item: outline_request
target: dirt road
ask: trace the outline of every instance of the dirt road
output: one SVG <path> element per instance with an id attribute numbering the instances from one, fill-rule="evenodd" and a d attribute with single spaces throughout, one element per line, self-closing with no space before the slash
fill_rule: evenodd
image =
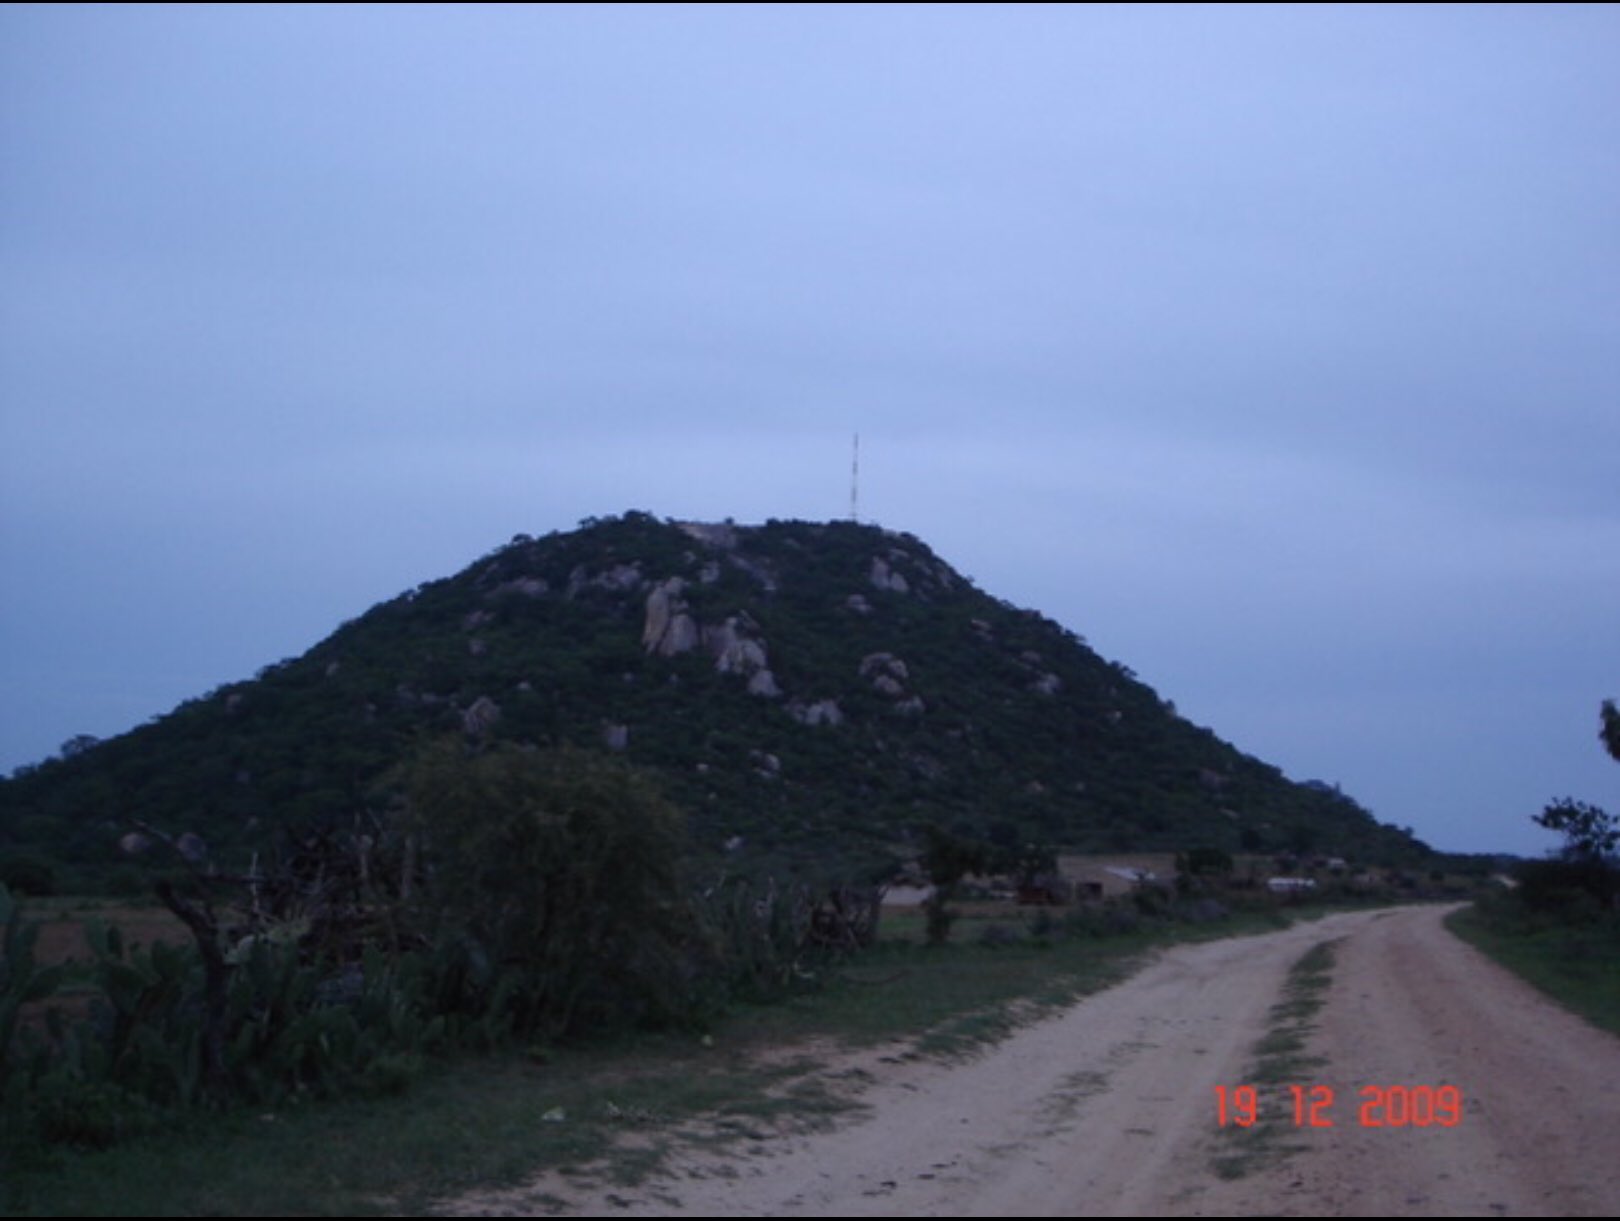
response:
<path id="1" fill-rule="evenodd" d="M 1270 935 L 1172 949 L 1131 979 L 1019 1034 L 967 1064 L 858 1061 L 877 1081 L 862 1095 L 871 1110 L 835 1131 L 727 1151 L 678 1154 L 663 1175 L 633 1190 L 553 1176 L 516 1192 L 461 1201 L 474 1212 L 666 1215 L 960 1215 L 1609 1216 L 1620 1212 L 1620 1041 L 1564 1013 L 1441 928 L 1442 911 L 1431 907 L 1344 914 Z M 1295 1127 L 1285 1085 L 1262 1085 L 1258 1095 L 1265 1114 L 1284 1117 L 1282 1130 L 1217 1126 L 1215 1087 L 1245 1084 L 1292 965 L 1314 944 L 1336 942 L 1332 980 L 1306 1051 L 1323 1059 L 1299 1085 L 1332 1087 L 1331 1128 Z M 1454 1126 L 1362 1126 L 1362 1087 L 1442 1087 L 1461 1090 L 1461 1121 Z M 1371 1118 L 1395 1119 L 1402 1100 L 1392 1097 Z M 1216 1160 L 1248 1171 L 1240 1178 L 1221 1178 Z"/>

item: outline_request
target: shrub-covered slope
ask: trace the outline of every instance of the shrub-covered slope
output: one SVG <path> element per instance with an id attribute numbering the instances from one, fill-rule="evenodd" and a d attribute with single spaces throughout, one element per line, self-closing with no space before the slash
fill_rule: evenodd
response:
<path id="1" fill-rule="evenodd" d="M 453 577 L 424 584 L 348 622 L 306 653 L 186 703 L 158 721 L 0 781 L 0 859 L 46 861 L 89 882 L 106 880 L 131 818 L 204 836 L 218 858 L 269 842 L 275 829 L 347 822 L 359 810 L 385 807 L 395 766 L 443 734 L 612 750 L 653 773 L 688 817 L 699 849 L 817 860 L 875 857 L 926 821 L 1005 843 L 1033 840 L 1082 850 L 1190 847 L 1310 851 L 1371 860 L 1410 859 L 1424 850 L 1332 789 L 1298 784 L 1180 717 L 1125 666 L 1103 660 L 1059 624 L 980 592 L 914 537 L 853 523 L 680 524 L 634 512 L 537 539 L 520 536 Z"/>

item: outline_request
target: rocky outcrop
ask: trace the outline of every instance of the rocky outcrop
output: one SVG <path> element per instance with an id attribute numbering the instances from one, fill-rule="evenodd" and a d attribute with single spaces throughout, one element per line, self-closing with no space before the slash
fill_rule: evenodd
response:
<path id="1" fill-rule="evenodd" d="M 488 733 L 500 719 L 501 713 L 499 706 L 489 696 L 481 696 L 461 714 L 464 732 L 470 736 L 480 736 Z"/>
<path id="2" fill-rule="evenodd" d="M 492 589 L 487 596 L 492 598 L 507 594 L 536 598 L 544 597 L 550 590 L 549 584 L 543 577 L 529 576 L 506 581 Z"/>
<path id="3" fill-rule="evenodd" d="M 722 550 L 733 550 L 737 544 L 737 531 L 734 523 L 677 522 L 676 526 L 689 536 L 711 547 Z"/>
<path id="4" fill-rule="evenodd" d="M 686 584 L 680 577 L 672 577 L 653 587 L 647 599 L 642 641 L 645 651 L 667 657 L 690 651 L 700 639 L 698 624 L 692 616 L 682 595 Z"/>
<path id="5" fill-rule="evenodd" d="M 758 625 L 745 613 L 726 618 L 720 625 L 702 627 L 704 646 L 714 655 L 717 672 L 738 675 L 747 678 L 749 693 L 770 698 L 779 697 L 782 693 L 769 667 L 765 643 L 758 633 Z"/>
<path id="6" fill-rule="evenodd" d="M 869 581 L 877 589 L 903 594 L 909 593 L 910 585 L 902 574 L 892 569 L 889 563 L 883 557 L 874 557 L 869 570 Z"/>
<path id="7" fill-rule="evenodd" d="M 824 699 L 807 704 L 796 703 L 789 706 L 788 711 L 797 721 L 808 726 L 836 726 L 842 724 L 845 718 L 836 700 L 832 699 Z"/>
<path id="8" fill-rule="evenodd" d="M 778 590 L 775 574 L 764 563 L 753 560 L 741 554 L 734 554 L 728 557 L 732 566 L 745 573 L 758 583 L 764 593 L 774 593 Z"/>
<path id="9" fill-rule="evenodd" d="M 909 669 L 904 661 L 889 652 L 876 652 L 865 656 L 860 663 L 858 672 L 861 678 L 868 678 L 874 675 L 889 677 L 902 683 L 909 679 Z"/>
<path id="10" fill-rule="evenodd" d="M 895 701 L 893 710 L 904 715 L 917 715 L 926 708 L 921 698 L 908 691 L 909 668 L 903 660 L 889 652 L 876 652 L 864 657 L 858 667 L 859 676 L 869 680 L 874 690 Z"/>
<path id="11" fill-rule="evenodd" d="M 587 589 L 599 589 L 611 592 L 632 592 L 642 587 L 645 583 L 638 563 L 625 564 L 621 562 L 594 573 L 588 572 L 584 565 L 576 566 L 570 573 L 566 596 L 571 600 Z"/>
<path id="12" fill-rule="evenodd" d="M 715 659 L 717 672 L 747 676 L 769 667 L 764 644 L 756 635 L 758 627 L 746 613 L 729 617 L 719 624 L 702 628 L 703 644 Z"/>
<path id="13" fill-rule="evenodd" d="M 783 693 L 770 669 L 761 669 L 752 675 L 748 680 L 747 689 L 749 693 L 766 698 L 779 698 Z"/>
<path id="14" fill-rule="evenodd" d="M 905 693 L 904 684 L 887 674 L 881 674 L 872 679 L 872 686 L 881 694 L 894 698 L 902 697 Z"/>
<path id="15" fill-rule="evenodd" d="M 686 585 L 682 578 L 672 577 L 654 586 L 648 596 L 641 643 L 648 653 L 667 657 L 690 651 L 700 645 L 714 658 L 716 671 L 745 678 L 749 693 L 769 698 L 778 698 L 783 693 L 769 667 L 766 645 L 754 620 L 744 612 L 728 617 L 719 624 L 703 625 L 694 617 L 683 595 Z"/>

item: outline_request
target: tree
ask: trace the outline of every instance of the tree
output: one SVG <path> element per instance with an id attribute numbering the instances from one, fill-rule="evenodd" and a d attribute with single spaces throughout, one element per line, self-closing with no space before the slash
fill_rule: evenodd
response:
<path id="1" fill-rule="evenodd" d="M 1612 860 L 1620 841 L 1620 822 L 1600 807 L 1566 797 L 1549 805 L 1532 821 L 1565 837 L 1559 860 L 1534 862 L 1521 871 L 1521 896 L 1529 907 L 1542 909 L 1568 907 L 1571 897 L 1583 893 L 1602 907 L 1612 907 L 1620 897 L 1620 870 Z M 1620 762 L 1620 715 L 1613 701 L 1605 700 L 1600 710 L 1600 738 L 1610 753 Z"/>
<path id="2" fill-rule="evenodd" d="M 1565 838 L 1564 856 L 1571 861 L 1604 862 L 1620 845 L 1620 822 L 1597 806 L 1567 798 L 1548 805 L 1534 820 L 1537 824 L 1563 834 Z M 1604 700 L 1600 710 L 1600 738 L 1611 755 L 1620 762 L 1620 713 L 1613 700 Z"/>
<path id="3" fill-rule="evenodd" d="M 424 751 L 409 775 L 407 829 L 419 840 L 427 875 L 427 914 L 440 946 L 460 946 L 467 956 L 467 985 L 484 997 L 502 996 L 518 1029 L 556 1036 L 599 1025 L 682 1016 L 697 926 L 680 880 L 684 819 L 640 774 L 616 760 L 573 749 L 538 751 L 507 745 L 476 751 L 447 741 Z"/>
<path id="4" fill-rule="evenodd" d="M 927 944 L 940 945 L 946 941 L 956 913 L 947 906 L 961 880 L 969 874 L 983 873 L 988 867 L 990 848 L 982 842 L 957 837 L 935 824 L 927 824 L 922 828 L 925 841 L 922 863 L 934 887 L 924 904 Z"/>
<path id="5" fill-rule="evenodd" d="M 1565 835 L 1564 857 L 1574 861 L 1604 861 L 1620 844 L 1620 826 L 1613 817 L 1597 806 L 1567 798 L 1548 805 L 1534 820 L 1537 824 Z"/>

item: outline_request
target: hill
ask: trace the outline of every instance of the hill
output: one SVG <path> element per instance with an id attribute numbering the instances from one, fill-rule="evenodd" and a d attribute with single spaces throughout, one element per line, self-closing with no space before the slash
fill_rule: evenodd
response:
<path id="1" fill-rule="evenodd" d="M 387 806 L 391 769 L 430 740 L 445 735 L 610 750 L 649 772 L 688 816 L 696 850 L 812 862 L 877 860 L 926 821 L 1005 844 L 1034 841 L 1081 850 L 1212 848 L 1326 853 L 1364 861 L 1418 860 L 1427 850 L 1331 787 L 1297 783 L 1185 719 L 1121 663 L 1106 661 L 1061 625 L 983 593 L 913 536 L 853 523 L 769 522 L 759 527 L 673 522 L 634 512 L 535 539 L 522 534 L 454 576 L 420 585 L 346 623 L 305 653 L 182 704 L 170 714 L 106 742 L 75 741 L 63 756 L 0 781 L 0 860 L 45 862 L 82 884 L 117 882 L 116 842 L 134 819 L 203 835 L 218 858 L 266 846 L 278 829 L 349 825 L 358 811 Z"/>

